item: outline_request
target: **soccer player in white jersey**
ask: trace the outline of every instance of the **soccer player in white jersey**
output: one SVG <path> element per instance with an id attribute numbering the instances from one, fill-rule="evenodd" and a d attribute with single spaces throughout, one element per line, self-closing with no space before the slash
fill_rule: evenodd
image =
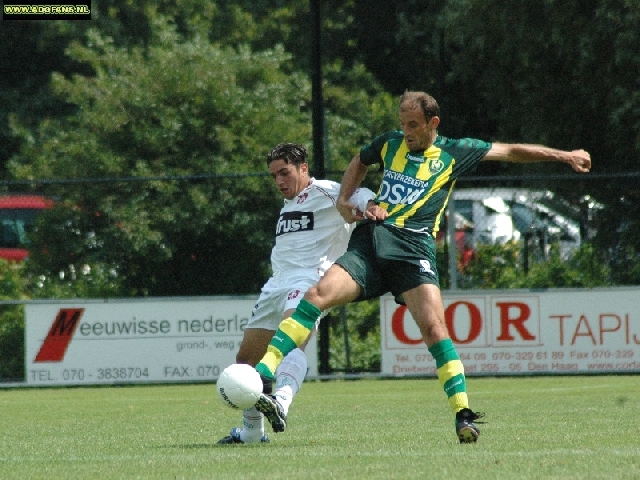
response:
<path id="1" fill-rule="evenodd" d="M 283 143 L 273 148 L 267 156 L 267 165 L 277 187 L 285 198 L 276 227 L 276 240 L 271 255 L 272 275 L 263 287 L 248 324 L 245 328 L 242 342 L 236 357 L 237 363 L 245 363 L 255 367 L 266 352 L 269 343 L 282 320 L 292 313 L 308 289 L 315 284 L 331 265 L 346 249 L 352 228 L 342 217 L 336 207 L 340 184 L 329 180 L 317 180 L 310 176 L 306 150 L 301 144 Z M 307 372 L 307 360 L 302 346 L 289 353 L 278 367 L 275 377 L 275 393 L 265 398 L 275 406 L 278 414 L 268 419 L 275 433 L 286 428 L 286 417 L 294 395 L 298 392 Z M 229 435 L 220 440 L 220 444 L 268 442 L 264 427 L 264 415 L 254 407 L 243 411 L 243 426 L 233 428 Z M 360 219 L 374 193 L 366 188 L 359 188 L 349 200 L 357 207 L 356 221 Z"/>

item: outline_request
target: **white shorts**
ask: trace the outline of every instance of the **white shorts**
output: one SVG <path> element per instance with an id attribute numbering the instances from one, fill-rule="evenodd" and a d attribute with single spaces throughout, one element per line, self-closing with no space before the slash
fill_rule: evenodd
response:
<path id="1" fill-rule="evenodd" d="M 290 309 L 295 309 L 309 288 L 316 284 L 321 277 L 316 271 L 303 270 L 289 275 L 272 276 L 263 287 L 248 323 L 244 329 L 258 328 L 276 331 L 283 318 L 283 313 Z"/>

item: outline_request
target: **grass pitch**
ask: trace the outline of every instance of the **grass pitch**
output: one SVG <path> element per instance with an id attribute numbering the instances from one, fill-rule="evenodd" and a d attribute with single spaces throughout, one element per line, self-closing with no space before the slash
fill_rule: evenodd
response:
<path id="1" fill-rule="evenodd" d="M 288 430 L 274 435 L 267 426 L 270 444 L 221 446 L 215 443 L 234 426 L 241 425 L 241 414 L 226 407 L 217 399 L 214 384 L 185 385 L 0 390 L 0 479 L 97 479 L 104 478 L 181 479 L 413 479 L 498 478 L 591 479 L 640 478 L 640 430 L 639 411 L 640 376 L 579 376 L 571 377 L 471 378 L 467 380 L 472 409 L 487 413 L 478 445 L 458 445 L 451 411 L 436 379 L 330 381 L 305 383 L 290 411 Z"/>

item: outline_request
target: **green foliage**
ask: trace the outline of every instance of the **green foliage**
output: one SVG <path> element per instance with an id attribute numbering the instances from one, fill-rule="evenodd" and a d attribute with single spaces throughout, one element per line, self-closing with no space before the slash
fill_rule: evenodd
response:
<path id="1" fill-rule="evenodd" d="M 610 271 L 606 263 L 598 254 L 592 245 L 584 243 L 567 259 L 563 258 L 557 245 L 552 245 L 545 260 L 531 265 L 527 274 L 524 274 L 521 247 L 516 241 L 502 245 L 479 245 L 473 259 L 464 270 L 462 288 L 494 289 L 525 288 L 546 288 L 581 287 L 588 288 L 611 285 L 610 278 Z"/>
<path id="2" fill-rule="evenodd" d="M 560 256 L 558 247 L 553 245 L 546 261 L 542 263 L 537 263 L 533 265 L 527 275 L 523 278 L 522 287 L 527 288 L 543 288 L 576 287 L 590 288 L 610 285 L 610 272 L 605 263 L 598 256 L 592 245 L 584 244 L 566 260 Z"/>
<path id="3" fill-rule="evenodd" d="M 267 147 L 283 138 L 310 143 L 309 2 L 248 0 L 172 2 L 112 0 L 95 5 L 93 22 L 10 22 L 0 32 L 4 54 L 0 79 L 0 126 L 5 124 L 0 162 L 22 148 L 8 167 L 14 178 L 83 178 L 116 176 L 263 173 L 260 159 Z M 436 95 L 443 109 L 442 134 L 545 143 L 562 148 L 586 147 L 594 156 L 594 169 L 622 171 L 635 168 L 639 142 L 635 136 L 639 98 L 633 87 L 638 72 L 637 37 L 640 12 L 633 2 L 594 1 L 590 3 L 549 1 L 534 5 L 496 0 L 371 1 L 333 0 L 323 3 L 322 25 L 324 89 L 327 123 L 327 168 L 339 172 L 362 144 L 380 132 L 395 127 L 396 96 L 406 88 L 425 89 Z M 269 255 L 273 214 L 260 216 L 250 207 L 258 203 L 269 213 L 280 203 L 274 189 L 254 178 L 244 188 L 201 182 L 197 185 L 167 181 L 91 185 L 79 184 L 46 188 L 89 212 L 100 211 L 113 230 L 93 232 L 122 252 L 118 257 L 111 248 L 108 265 L 120 268 L 129 288 L 139 293 L 232 292 L 259 286 L 269 268 L 264 260 L 251 262 L 242 268 L 255 274 L 256 282 L 240 282 L 224 264 L 211 276 L 213 256 L 238 238 L 249 238 L 243 257 Z M 603 252 L 610 248 L 615 277 L 631 249 L 639 252 L 637 230 L 638 208 L 633 195 L 619 195 L 621 184 L 616 179 L 605 188 L 592 189 L 592 195 L 617 216 L 620 228 L 600 227 L 594 243 Z M 484 162 L 478 173 L 520 170 L 522 166 Z M 224 223 L 241 225 L 236 233 L 213 227 L 224 212 L 233 216 Z M 585 192 L 584 184 L 557 186 L 575 200 Z M 256 191 L 247 212 L 242 201 L 227 201 L 237 194 L 249 196 Z M 531 171 L 555 169 L 566 174 L 564 165 L 527 166 Z M 171 272 L 169 277 L 158 278 L 157 271 Z M 211 249 L 210 238 L 220 239 Z"/>
<path id="4" fill-rule="evenodd" d="M 0 379 L 21 380 L 24 376 L 24 308 L 20 305 L 0 305 Z M 24 280 L 21 272 L 22 267 L 18 264 L 0 259 L 0 300 L 15 300 L 24 299 Z"/>
<path id="5" fill-rule="evenodd" d="M 58 275 L 47 276 L 43 275 L 32 277 L 29 292 L 33 298 L 52 299 L 64 299 L 79 298 L 83 299 L 96 298 L 118 298 L 131 296 L 136 292 L 128 292 L 123 285 L 123 279 L 119 277 L 116 270 L 106 265 L 98 263 L 84 264 L 78 272 L 74 264 L 70 264 L 65 268 L 60 270 Z"/>
<path id="6" fill-rule="evenodd" d="M 273 225 L 282 199 L 266 177 L 265 153 L 276 143 L 289 140 L 307 144 L 310 137 L 310 82 L 306 76 L 290 69 L 291 56 L 280 47 L 253 53 L 247 46 L 222 47 L 197 36 L 185 41 L 163 17 L 154 17 L 147 47 L 118 48 L 112 39 L 91 29 L 85 46 L 77 42 L 69 47 L 69 56 L 95 73 L 87 76 L 76 75 L 70 78 L 54 73 L 51 86 L 61 100 L 74 107 L 74 115 L 42 121 L 36 135 L 15 125 L 23 137 L 23 149 L 9 164 L 16 178 L 44 177 L 86 180 L 82 185 L 64 182 L 47 187 L 47 193 L 63 199 L 72 206 L 48 213 L 37 243 L 43 247 L 33 257 L 34 272 L 51 278 L 72 263 L 77 272 L 87 264 L 102 263 L 106 271 L 116 270 L 125 292 L 142 295 L 240 294 L 258 291 L 267 275 Z M 330 134 L 335 139 L 328 152 L 339 168 L 344 168 L 362 139 L 372 136 L 370 130 L 355 119 L 367 119 L 367 125 L 384 123 L 382 109 L 369 110 L 367 96 L 357 91 L 355 78 L 368 76 L 361 69 L 350 85 L 331 90 L 333 110 L 327 113 Z M 91 178 L 126 177 L 128 182 L 90 182 Z M 377 106 L 390 103 L 382 92 L 376 98 Z M 207 176 L 201 181 L 180 181 L 180 177 Z"/>
<path id="7" fill-rule="evenodd" d="M 43 122 L 37 135 L 10 164 L 19 179 L 42 175 L 52 178 L 132 177 L 200 175 L 220 175 L 206 182 L 159 181 L 86 184 L 86 188 L 65 184 L 51 186 L 48 193 L 63 198 L 79 208 L 73 213 L 64 238 L 72 243 L 45 240 L 46 249 L 33 258 L 46 275 L 54 275 L 72 259 L 77 271 L 99 253 L 106 265 L 119 271 L 128 289 L 141 294 L 199 294 L 255 292 L 259 289 L 265 274 L 274 216 L 281 200 L 272 185 L 259 177 L 225 178 L 230 174 L 262 174 L 265 169 L 264 154 L 277 140 L 304 141 L 309 137 L 308 114 L 299 108 L 309 94 L 308 81 L 300 75 L 284 73 L 280 68 L 290 58 L 280 49 L 255 53 L 245 50 L 222 49 L 202 41 L 182 42 L 168 25 L 158 24 L 153 38 L 156 43 L 148 49 L 122 49 L 93 31 L 88 48 L 75 44 L 70 52 L 79 61 L 88 62 L 96 73 L 94 77 L 53 77 L 57 93 L 76 106 L 76 114 L 63 120 Z M 62 217 L 54 212 L 47 216 L 52 223 L 42 231 L 61 231 Z M 231 245 L 237 254 L 235 266 L 216 257 Z M 90 235 L 94 244 L 86 244 Z"/>
<path id="8" fill-rule="evenodd" d="M 0 379 L 7 380 L 20 381 L 24 381 L 24 309 L 20 306 L 2 306 L 0 309 Z"/>
<path id="9" fill-rule="evenodd" d="M 0 30 L 0 176 L 18 180 L 45 178 L 63 181 L 34 187 L 65 201 L 45 216 L 33 239 L 34 248 L 23 274 L 31 296 L 71 297 L 256 293 L 269 273 L 268 259 L 280 197 L 265 174 L 264 153 L 278 141 L 311 142 L 309 1 L 280 0 L 182 1 L 176 2 L 109 0 L 95 4 L 92 22 L 5 22 Z M 629 0 L 517 2 L 502 0 L 357 1 L 331 0 L 322 3 L 323 67 L 327 133 L 326 165 L 335 179 L 360 146 L 379 133 L 396 127 L 396 96 L 409 87 L 433 92 L 442 108 L 441 134 L 589 149 L 597 172 L 638 170 L 640 96 L 638 92 L 640 7 Z M 483 247 L 458 281 L 463 288 L 531 288 L 640 283 L 640 213 L 635 176 L 625 181 L 615 179 L 598 184 L 544 181 L 546 186 L 576 202 L 587 192 L 605 207 L 596 218 L 594 238 L 566 261 L 552 248 L 545 263 L 532 263 L 526 276 L 518 245 Z M 376 364 L 373 312 L 348 313 L 351 348 L 364 354 L 363 366 Z M 521 172 L 524 166 L 483 162 L 477 173 Z M 438 266 L 443 289 L 449 287 L 446 250 L 438 248 Z M 526 165 L 527 172 L 566 172 L 566 165 Z M 379 174 L 371 173 L 364 183 L 374 190 L 379 186 Z M 120 182 L 89 181 L 111 177 L 128 178 Z"/>
<path id="10" fill-rule="evenodd" d="M 72 263 L 62 269 L 54 276 L 35 276 L 30 272 L 32 259 L 21 264 L 0 259 L 0 300 L 16 302 L 23 300 L 42 298 L 50 299 L 79 298 L 104 298 L 125 296 L 121 281 L 116 271 L 109 270 L 102 264 L 85 264 L 77 271 Z M 25 354 L 24 339 L 24 306 L 20 304 L 0 305 L 0 380 L 24 381 L 24 358 Z"/>
<path id="11" fill-rule="evenodd" d="M 628 126 L 640 124 L 640 97 L 637 86 L 640 63 L 637 53 L 640 28 L 640 7 L 636 2 L 603 0 L 567 2 L 562 0 L 550 0 L 542 2 L 515 2 L 508 0 L 461 0 L 447 3 L 442 12 L 444 37 L 450 63 L 445 82 L 449 95 L 443 99 L 446 108 L 454 110 L 454 129 L 450 131 L 445 118 L 442 128 L 457 135 L 464 133 L 498 141 L 538 143 L 569 150 L 583 148 L 591 153 L 594 172 L 618 172 L 637 171 L 640 140 L 636 129 Z M 602 216 L 607 225 L 598 230 L 596 243 L 603 245 L 602 252 L 622 241 L 640 251 L 640 238 L 636 235 L 625 237 L 621 232 L 637 232 L 640 225 L 640 204 L 633 184 L 636 180 L 606 182 L 597 188 L 591 184 L 568 182 L 547 183 L 547 187 L 574 200 L 587 193 L 603 204 L 612 206 Z M 527 171 L 568 173 L 565 165 L 526 165 Z M 523 165 L 501 164 L 489 167 L 493 172 L 523 170 Z M 613 216 L 617 227 L 611 226 Z M 469 108 L 470 102 L 475 103 L 475 108 Z"/>
<path id="12" fill-rule="evenodd" d="M 616 191 L 608 203 L 597 217 L 594 228 L 598 231 L 593 241 L 596 247 L 607 259 L 611 272 L 611 279 L 614 284 L 631 285 L 640 285 L 640 237 L 637 233 L 640 227 L 640 204 L 635 187 L 630 185 L 635 179 L 629 179 L 628 194 L 620 195 L 620 187 L 614 187 L 621 182 L 614 182 L 608 187 Z M 616 223 L 616 227 L 612 228 L 613 219 L 624 219 Z"/>
<path id="13" fill-rule="evenodd" d="M 557 245 L 552 245 L 548 253 L 547 258 L 531 265 L 527 274 L 524 274 L 522 262 L 522 245 L 517 242 L 511 242 L 503 245 L 479 244 L 473 258 L 458 278 L 459 287 L 465 289 L 513 289 L 558 288 L 591 288 L 611 285 L 611 273 L 606 263 L 599 255 L 592 245 L 584 244 L 567 259 L 563 258 Z M 377 300 L 350 304 L 341 309 L 335 308 L 325 321 L 331 321 L 330 367 L 339 371 L 380 371 L 380 304 Z M 437 262 L 442 291 L 449 288 L 449 274 L 447 270 L 448 261 L 446 248 L 440 243 L 437 249 Z M 631 273 L 640 271 L 636 265 L 635 270 L 630 268 Z"/>
<path id="14" fill-rule="evenodd" d="M 519 288 L 515 285 L 520 282 L 522 277 L 522 268 L 519 263 L 520 246 L 515 242 L 502 245 L 482 244 L 478 245 L 474 257 L 465 268 L 463 277 L 461 287 L 466 288 Z"/>
<path id="15" fill-rule="evenodd" d="M 381 362 L 380 339 L 380 304 L 378 300 L 371 300 L 346 305 L 342 307 L 334 309 L 329 317 L 322 321 L 331 321 L 330 364 L 331 370 L 342 371 L 379 371 Z"/>

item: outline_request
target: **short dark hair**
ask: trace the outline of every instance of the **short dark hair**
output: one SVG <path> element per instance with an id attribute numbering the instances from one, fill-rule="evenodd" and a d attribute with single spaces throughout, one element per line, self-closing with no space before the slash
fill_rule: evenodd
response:
<path id="1" fill-rule="evenodd" d="M 406 103 L 411 108 L 420 107 L 425 117 L 425 120 L 429 121 L 434 116 L 440 116 L 440 111 L 439 106 L 436 100 L 430 95 L 424 92 L 414 91 L 405 91 L 400 100 L 400 107 L 402 110 L 402 105 Z"/>
<path id="2" fill-rule="evenodd" d="M 285 163 L 299 166 L 300 164 L 307 163 L 308 154 L 306 149 L 302 144 L 288 143 L 280 143 L 273 148 L 267 155 L 267 165 L 269 165 L 272 161 L 282 159 Z"/>

